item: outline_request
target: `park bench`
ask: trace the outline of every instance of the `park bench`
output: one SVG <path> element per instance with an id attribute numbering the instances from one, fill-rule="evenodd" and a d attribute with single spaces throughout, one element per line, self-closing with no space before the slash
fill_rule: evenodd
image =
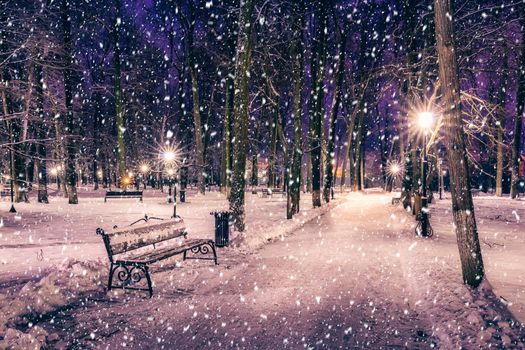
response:
<path id="1" fill-rule="evenodd" d="M 115 191 L 107 191 L 104 198 L 104 202 L 107 202 L 107 199 L 114 198 L 138 198 L 142 203 L 143 199 L 143 191 L 121 191 L 123 192 Z"/>
<path id="2" fill-rule="evenodd" d="M 392 202 L 391 200 L 392 205 L 398 205 L 401 201 L 401 194 L 397 195 L 394 195 L 392 198 Z"/>
<path id="3" fill-rule="evenodd" d="M 107 290 L 114 288 L 122 288 L 145 291 L 149 291 L 149 297 L 153 295 L 152 283 L 149 270 L 150 265 L 182 253 L 183 260 L 191 259 L 212 260 L 218 265 L 214 241 L 209 239 L 188 239 L 186 230 L 183 220 L 179 217 L 168 219 L 150 218 L 146 217 L 136 221 L 129 226 L 122 228 L 114 227 L 112 231 L 108 232 L 101 228 L 96 228 L 96 233 L 102 237 L 108 256 L 110 264 Z M 146 278 L 147 288 L 133 286 L 141 281 L 144 276 Z M 115 275 L 118 280 L 117 284 L 112 283 Z M 143 225 L 133 226 L 141 221 L 145 221 Z M 213 254 L 213 257 L 201 257 L 208 254 Z M 151 224 L 152 219 L 159 220 Z M 189 257 L 187 252 L 192 253 Z"/>
<path id="4" fill-rule="evenodd" d="M 283 197 L 287 196 L 286 195 L 286 193 L 283 189 L 279 188 L 272 188 L 274 189 L 270 189 L 270 196 L 274 195 L 275 194 L 279 194 Z"/>
<path id="5" fill-rule="evenodd" d="M 286 192 L 279 188 L 272 188 L 274 189 L 267 188 L 263 188 L 261 191 L 261 196 L 262 198 L 266 198 L 270 197 L 270 198 L 275 194 L 281 194 L 283 197 L 286 196 Z"/>

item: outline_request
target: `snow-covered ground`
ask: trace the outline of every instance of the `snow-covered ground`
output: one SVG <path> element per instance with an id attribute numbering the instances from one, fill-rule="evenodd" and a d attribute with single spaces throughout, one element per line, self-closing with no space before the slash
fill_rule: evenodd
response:
<path id="1" fill-rule="evenodd" d="M 167 204 L 166 194 L 155 190 L 146 190 L 143 202 L 136 199 L 109 199 L 104 203 L 104 190 L 94 191 L 90 188 L 79 188 L 79 205 L 69 205 L 66 198 L 52 196 L 48 205 L 40 204 L 32 197 L 30 203 L 16 203 L 18 214 L 8 214 L 9 202 L 5 201 L 0 202 L 0 286 L 5 280 L 10 281 L 14 276 L 31 278 L 47 267 L 62 263 L 72 258 L 82 261 L 106 256 L 101 238 L 95 234 L 96 228 L 100 227 L 109 230 L 115 226 L 126 226 L 145 215 L 169 219 L 173 212 L 173 204 Z M 285 218 L 286 199 L 277 194 L 271 198 L 261 198 L 248 191 L 246 198 L 247 230 L 250 234 L 246 237 L 248 245 L 253 246 L 296 227 L 297 224 L 309 218 L 313 214 L 309 197 L 304 196 L 302 200 L 303 212 L 290 223 Z M 214 232 L 214 217 L 209 213 L 215 210 L 223 210 L 228 208 L 228 203 L 224 195 L 219 192 L 208 192 L 204 195 L 197 195 L 196 191 L 189 189 L 185 203 L 177 203 L 177 212 L 185 221 L 190 237 L 213 238 Z"/>
<path id="2" fill-rule="evenodd" d="M 525 323 L 525 200 L 511 200 L 507 197 L 483 196 L 474 197 L 475 212 L 486 273 L 497 295 L 521 321 Z M 431 222 L 436 232 L 436 239 L 442 247 L 449 249 L 455 256 L 456 240 L 452 222 L 450 195 L 446 194 L 445 199 L 435 201 L 431 206 Z M 459 260 L 455 259 L 454 268 L 459 269 Z"/>
<path id="3" fill-rule="evenodd" d="M 78 236 L 69 238 L 73 243 L 64 245 L 64 233 L 58 246 L 66 246 L 62 259 L 70 256 L 76 243 L 80 257 L 90 262 L 68 262 L 53 266 L 39 278 L 26 283 L 4 283 L 0 306 L 4 312 L 26 308 L 26 315 L 0 318 L 5 326 L 4 344 L 47 344 L 52 347 L 103 348 L 261 348 L 266 349 L 289 348 L 440 348 L 445 349 L 522 348 L 525 335 L 517 316 L 523 321 L 524 292 L 523 271 L 524 225 L 518 217 L 525 217 L 525 202 L 483 197 L 474 199 L 488 280 L 475 292 L 462 284 L 457 246 L 452 228 L 449 200 L 437 201 L 431 206 L 435 236 L 430 239 L 415 237 L 413 217 L 398 206 L 390 205 L 390 196 L 372 191 L 367 194 L 345 194 L 340 205 L 331 210 L 312 211 L 308 195 L 303 200 L 304 220 L 315 218 L 308 223 L 287 223 L 284 219 L 284 201 L 277 197 L 271 200 L 248 196 L 248 234 L 258 238 L 245 240 L 251 244 L 219 251 L 220 266 L 200 261 L 179 263 L 178 257 L 154 268 L 155 295 L 151 300 L 143 293 L 115 291 L 107 293 L 104 288 L 107 272 L 101 245 L 92 230 L 98 226 L 128 223 L 145 212 L 141 206 L 161 211 L 160 215 L 169 215 L 171 209 L 152 193 L 142 204 L 125 202 L 130 212 L 117 204 L 104 205 L 99 198 L 87 205 L 83 217 L 98 220 L 98 224 L 87 222 L 77 229 Z M 211 235 L 213 224 L 209 211 L 226 203 L 220 194 L 212 193 L 204 197 L 190 196 L 186 214 L 181 204 L 180 212 L 190 227 L 190 236 Z M 290 231 L 295 232 L 255 251 L 269 236 Z M 3 265 L 5 277 L 26 273 L 9 262 Z M 82 221 L 70 220 L 75 211 L 60 216 L 62 228 Z M 37 244 L 52 250 L 52 230 Z M 20 244 L 28 244 L 28 229 L 19 228 Z M 14 253 L 15 261 L 25 261 L 23 255 Z M 1 251 L 17 252 L 12 244 Z M 22 225 L 24 214 L 15 224 Z M 24 247 L 35 253 L 34 247 Z"/>

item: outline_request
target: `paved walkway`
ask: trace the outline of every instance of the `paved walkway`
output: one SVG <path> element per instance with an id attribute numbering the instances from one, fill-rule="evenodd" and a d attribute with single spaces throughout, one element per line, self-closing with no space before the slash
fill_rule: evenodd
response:
<path id="1" fill-rule="evenodd" d="M 388 205 L 388 196 L 371 195 L 350 195 L 343 204 L 282 241 L 268 245 L 253 255 L 237 256 L 229 261 L 223 261 L 219 267 L 181 268 L 165 268 L 153 273 L 158 293 L 151 300 L 129 292 L 110 301 L 105 297 L 89 303 L 86 309 L 80 305 L 57 316 L 53 323 L 45 326 L 54 328 L 66 341 L 83 347 L 116 348 L 120 347 L 181 349 L 220 348 L 274 349 L 287 348 L 342 348 L 399 349 L 458 348 L 457 344 L 474 345 L 483 321 L 476 308 L 467 323 L 464 310 L 476 301 L 462 285 L 458 266 L 446 267 L 454 257 L 436 255 L 433 247 L 440 243 L 413 237 L 413 219 L 399 208 Z M 443 292 L 443 282 L 452 290 Z M 459 281 L 449 284 L 448 279 Z"/>

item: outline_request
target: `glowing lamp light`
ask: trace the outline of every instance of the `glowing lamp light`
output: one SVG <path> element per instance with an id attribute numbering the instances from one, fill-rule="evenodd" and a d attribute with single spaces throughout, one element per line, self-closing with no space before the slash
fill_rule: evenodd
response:
<path id="1" fill-rule="evenodd" d="M 56 176 L 58 173 L 58 169 L 56 168 L 52 168 L 50 171 L 50 173 L 54 176 Z"/>
<path id="2" fill-rule="evenodd" d="M 397 175 L 400 171 L 401 170 L 398 164 L 392 164 L 391 169 L 392 174 Z"/>
<path id="3" fill-rule="evenodd" d="M 387 173 L 390 177 L 395 177 L 393 178 L 400 176 L 400 175 L 403 171 L 402 166 L 398 161 L 393 161 L 389 162 L 386 169 Z"/>
<path id="4" fill-rule="evenodd" d="M 127 177 L 124 177 L 122 181 L 125 185 L 129 185 L 131 183 L 131 179 L 130 178 L 126 176 Z"/>
<path id="5" fill-rule="evenodd" d="M 172 169 L 168 169 L 167 171 L 168 175 L 172 176 L 173 174 L 174 176 L 174 170 Z"/>
<path id="6" fill-rule="evenodd" d="M 143 164 L 142 166 L 141 164 L 140 171 L 143 173 L 145 173 L 149 171 L 149 166 L 147 164 Z"/>
<path id="7" fill-rule="evenodd" d="M 421 129 L 427 131 L 432 127 L 434 120 L 434 114 L 431 112 L 421 112 L 419 113 L 418 114 L 418 124 Z"/>
<path id="8" fill-rule="evenodd" d="M 166 151 L 163 153 L 163 157 L 164 161 L 168 162 L 172 162 L 175 161 L 176 157 L 176 156 L 175 152 L 171 151 Z"/>

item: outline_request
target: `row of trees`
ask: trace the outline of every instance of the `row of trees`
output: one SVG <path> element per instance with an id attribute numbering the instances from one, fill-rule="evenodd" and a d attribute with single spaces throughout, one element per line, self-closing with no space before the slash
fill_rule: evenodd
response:
<path id="1" fill-rule="evenodd" d="M 77 203 L 76 187 L 80 182 L 106 186 L 120 185 L 120 179 L 147 162 L 160 178 L 162 169 L 158 165 L 160 149 L 178 144 L 200 192 L 204 193 L 206 183 L 218 183 L 229 198 L 237 229 L 244 230 L 244 195 L 247 184 L 257 185 L 260 164 L 267 164 L 267 186 L 280 184 L 288 190 L 287 218 L 299 212 L 301 189 L 311 192 L 313 207 L 329 201 L 337 180 L 359 192 L 371 181 L 380 179 L 389 190 L 393 184 L 387 170 L 389 162 L 404 162 L 403 190 L 406 206 L 420 187 L 420 155 L 423 142 L 414 129 L 413 111 L 432 109 L 441 116 L 428 149 L 435 156 L 429 175 L 435 177 L 440 159 L 448 158 L 460 248 L 464 246 L 463 263 L 472 267 L 466 279 L 473 285 L 482 274 L 482 265 L 467 257 L 479 253 L 470 190 L 472 183 L 503 193 L 504 183 L 511 183 L 511 196 L 516 197 L 525 97 L 525 14 L 523 2 L 468 1 L 454 11 L 450 1 L 408 0 L 393 3 L 371 0 L 359 1 L 223 0 L 209 1 L 193 0 L 144 2 L 133 0 L 91 1 L 69 0 L 7 1 L 0 12 L 0 47 L 2 172 L 15 181 L 16 200 L 22 200 L 21 188 L 30 183 L 38 183 L 38 201 L 46 203 L 49 169 L 64 169 L 57 174 L 70 203 Z M 451 17 L 457 28 L 453 34 Z"/>

